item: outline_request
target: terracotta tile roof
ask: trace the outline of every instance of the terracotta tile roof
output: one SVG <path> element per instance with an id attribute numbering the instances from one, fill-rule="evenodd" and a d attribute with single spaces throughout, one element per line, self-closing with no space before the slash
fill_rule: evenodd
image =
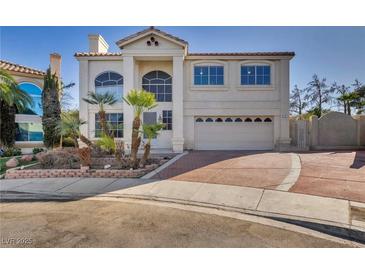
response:
<path id="1" fill-rule="evenodd" d="M 119 46 L 124 43 L 139 36 L 149 32 L 152 31 L 156 32 L 157 33 L 170 38 L 180 43 L 182 43 L 186 45 L 188 44 L 188 42 L 178 37 L 174 36 L 170 34 L 160 30 L 153 27 L 150 27 L 134 34 L 128 36 L 116 42 L 117 45 Z"/>
<path id="2" fill-rule="evenodd" d="M 0 69 L 2 69 L 8 71 L 22 73 L 35 75 L 39 75 L 41 76 L 45 75 L 45 72 L 40 70 L 35 69 L 17 64 L 9 62 L 4 60 L 0 60 Z"/>
<path id="3" fill-rule="evenodd" d="M 78 52 L 73 55 L 76 57 L 94 57 L 111 56 L 122 56 L 122 54 L 121 52 L 115 53 L 106 52 L 108 53 L 89 52 Z"/>
<path id="4" fill-rule="evenodd" d="M 295 52 L 232 52 L 230 53 L 189 53 L 188 56 L 295 56 Z"/>

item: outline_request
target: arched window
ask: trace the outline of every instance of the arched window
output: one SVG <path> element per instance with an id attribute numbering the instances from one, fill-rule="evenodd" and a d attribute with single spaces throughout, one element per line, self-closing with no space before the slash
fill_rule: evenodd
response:
<path id="1" fill-rule="evenodd" d="M 236 117 L 235 122 L 242 122 L 242 119 L 241 118 L 237 118 Z"/>
<path id="2" fill-rule="evenodd" d="M 18 85 L 19 89 L 20 89 L 30 95 L 33 101 L 33 106 L 28 106 L 28 108 L 24 110 L 21 114 L 40 115 L 40 117 L 43 113 L 42 102 L 42 92 L 41 88 L 36 85 L 32 83 L 24 82 L 26 83 L 21 83 Z"/>
<path id="3" fill-rule="evenodd" d="M 252 119 L 251 118 L 247 118 L 246 117 L 245 122 L 252 122 Z"/>
<path id="4" fill-rule="evenodd" d="M 197 117 L 196 122 L 203 122 L 203 119 L 202 118 L 198 118 Z"/>
<path id="5" fill-rule="evenodd" d="M 96 77 L 95 80 L 95 92 L 101 94 L 108 92 L 112 94 L 114 94 L 115 98 L 119 100 L 122 100 L 123 94 L 123 76 L 117 73 L 113 72 L 103 72 L 103 73 Z"/>
<path id="6" fill-rule="evenodd" d="M 207 122 L 213 122 L 213 119 L 212 118 L 208 118 L 204 121 Z"/>
<path id="7" fill-rule="evenodd" d="M 257 118 L 253 121 L 256 122 L 262 122 L 262 119 L 261 118 Z"/>
<path id="8" fill-rule="evenodd" d="M 142 81 L 142 88 L 145 90 L 155 94 L 157 102 L 171 102 L 172 100 L 172 77 L 168 74 L 162 71 L 152 71 L 143 76 Z"/>
<path id="9" fill-rule="evenodd" d="M 232 118 L 227 118 L 226 117 L 225 122 L 233 122 Z"/>
<path id="10" fill-rule="evenodd" d="M 218 118 L 214 121 L 217 122 L 222 122 L 224 121 L 220 118 Z"/>
<path id="11" fill-rule="evenodd" d="M 270 118 L 265 118 L 264 122 L 272 122 L 272 119 Z"/>

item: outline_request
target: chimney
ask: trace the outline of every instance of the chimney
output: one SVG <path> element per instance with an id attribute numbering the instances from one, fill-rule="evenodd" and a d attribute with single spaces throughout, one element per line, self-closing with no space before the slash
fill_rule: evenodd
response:
<path id="1" fill-rule="evenodd" d="M 108 52 L 109 45 L 107 43 L 101 35 L 97 34 L 90 34 L 89 36 L 88 34 L 89 44 L 89 52 L 101 53 L 105 53 Z"/>
<path id="2" fill-rule="evenodd" d="M 61 55 L 57 53 L 53 53 L 51 54 L 50 55 L 50 64 L 51 72 L 52 74 L 56 74 L 56 75 L 59 79 L 61 75 Z"/>

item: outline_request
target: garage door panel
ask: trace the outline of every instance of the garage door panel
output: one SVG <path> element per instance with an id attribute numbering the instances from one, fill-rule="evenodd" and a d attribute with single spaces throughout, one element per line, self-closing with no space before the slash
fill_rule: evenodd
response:
<path id="1" fill-rule="evenodd" d="M 214 122 L 210 123 L 204 122 L 206 123 L 195 123 L 195 149 L 202 150 L 213 150 L 217 149 L 224 150 L 234 149 L 247 150 L 269 150 L 273 149 L 273 123 L 220 123 Z"/>

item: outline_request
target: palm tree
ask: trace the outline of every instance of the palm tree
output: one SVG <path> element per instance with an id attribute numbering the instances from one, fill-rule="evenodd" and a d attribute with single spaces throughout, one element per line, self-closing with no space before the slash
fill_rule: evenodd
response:
<path id="1" fill-rule="evenodd" d="M 28 106 L 32 106 L 33 105 L 33 101 L 31 97 L 25 92 L 20 89 L 19 89 L 18 85 L 13 77 L 5 71 L 0 69 L 0 100 L 5 102 L 8 106 L 12 107 L 15 106 L 18 111 L 22 111 L 25 110 Z"/>
<path id="2" fill-rule="evenodd" d="M 0 138 L 0 142 L 10 147 L 14 145 L 15 139 L 15 116 L 16 110 L 22 111 L 33 105 L 32 98 L 25 92 L 20 89 L 19 88 L 14 78 L 4 70 L 0 69 L 0 131 L 1 133 Z"/>
<path id="3" fill-rule="evenodd" d="M 151 144 L 152 139 L 157 137 L 157 136 L 161 129 L 162 129 L 166 126 L 163 124 L 142 124 L 143 132 L 147 137 L 147 141 L 145 145 L 144 146 L 144 154 L 141 160 L 140 165 L 142 167 L 143 167 L 148 159 L 150 154 Z"/>
<path id="4" fill-rule="evenodd" d="M 115 104 L 118 100 L 119 99 L 115 98 L 114 94 L 108 92 L 100 94 L 101 93 L 90 92 L 88 96 L 88 98 L 83 98 L 84 101 L 90 104 L 99 106 L 99 110 L 98 113 L 100 121 L 101 129 L 102 129 L 104 134 L 108 136 L 112 137 L 108 129 L 107 123 L 106 120 L 106 113 L 104 109 L 105 104 L 106 105 L 111 105 Z"/>
<path id="5" fill-rule="evenodd" d="M 140 145 L 141 141 L 141 137 L 139 136 L 141 123 L 141 116 L 144 111 L 147 111 L 157 106 L 155 96 L 154 94 L 143 90 L 131 90 L 123 99 L 127 104 L 133 107 L 134 112 L 134 116 L 132 130 L 132 136 L 131 153 L 130 158 L 132 166 L 135 167 L 137 166 L 137 157 L 138 149 Z"/>
<path id="6" fill-rule="evenodd" d="M 57 128 L 61 136 L 68 135 L 72 138 L 74 142 L 75 148 L 78 148 L 78 140 L 81 136 L 80 127 L 85 124 L 87 123 L 79 118 L 77 114 L 77 116 L 73 113 L 63 113 L 62 115 L 62 119 Z M 61 149 L 62 147 L 62 142 L 61 144 Z"/>

